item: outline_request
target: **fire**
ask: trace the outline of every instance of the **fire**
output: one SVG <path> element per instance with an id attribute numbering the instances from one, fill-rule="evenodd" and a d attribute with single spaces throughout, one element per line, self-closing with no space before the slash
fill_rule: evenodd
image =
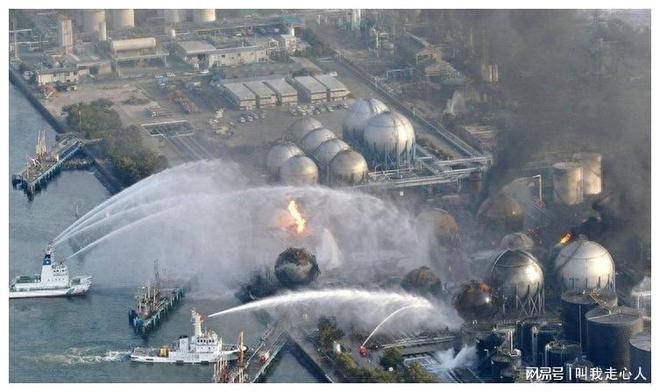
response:
<path id="1" fill-rule="evenodd" d="M 296 201 L 293 198 L 289 203 L 287 208 L 289 212 L 295 221 L 296 230 L 297 234 L 301 234 L 305 229 L 306 221 L 302 215 L 299 211 Z"/>
<path id="2" fill-rule="evenodd" d="M 568 243 L 572 238 L 572 237 L 571 233 L 567 233 L 561 238 L 560 243 L 562 245 L 564 245 Z"/>

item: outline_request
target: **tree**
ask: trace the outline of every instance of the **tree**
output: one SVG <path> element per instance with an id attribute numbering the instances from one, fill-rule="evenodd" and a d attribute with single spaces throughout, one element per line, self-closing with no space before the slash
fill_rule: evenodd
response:
<path id="1" fill-rule="evenodd" d="M 336 320 L 333 318 L 322 317 L 319 319 L 318 326 L 319 331 L 318 335 L 319 345 L 323 348 L 327 349 L 331 347 L 334 342 L 340 340 L 344 335 L 344 331 L 337 327 Z"/>
<path id="2" fill-rule="evenodd" d="M 408 383 L 432 383 L 437 382 L 431 374 L 426 371 L 423 367 L 416 362 L 414 362 L 404 370 L 403 380 Z"/>
<path id="3" fill-rule="evenodd" d="M 398 348 L 394 347 L 395 348 L 389 348 L 384 350 L 379 363 L 383 368 L 388 369 L 390 368 L 397 369 L 402 365 L 403 361 L 402 353 Z"/>

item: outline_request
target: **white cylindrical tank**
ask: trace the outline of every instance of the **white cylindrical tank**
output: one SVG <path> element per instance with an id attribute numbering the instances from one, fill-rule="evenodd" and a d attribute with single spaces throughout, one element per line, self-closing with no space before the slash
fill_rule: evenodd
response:
<path id="1" fill-rule="evenodd" d="M 563 290 L 585 290 L 601 288 L 607 288 L 614 292 L 615 276 L 615 265 L 611 256 L 607 250 L 596 242 L 579 239 L 571 242 L 562 249 L 554 262 L 554 269 Z"/>
<path id="2" fill-rule="evenodd" d="M 107 40 L 107 35 L 106 22 L 104 21 L 100 23 L 98 33 L 98 40 L 102 42 Z"/>
<path id="3" fill-rule="evenodd" d="M 134 9 L 114 9 L 109 11 L 110 12 L 111 30 L 120 30 L 126 28 L 131 28 L 135 26 Z"/>
<path id="4" fill-rule="evenodd" d="M 174 9 L 165 9 L 164 11 L 164 15 L 166 23 L 173 24 L 182 23 L 185 19 L 185 15 L 182 11 L 184 10 Z"/>
<path id="5" fill-rule="evenodd" d="M 602 154 L 582 152 L 583 153 L 577 153 L 572 156 L 574 160 L 582 165 L 583 175 L 583 191 L 585 195 L 597 195 L 601 193 L 602 189 L 602 175 L 601 177 L 602 169 Z"/>
<path id="6" fill-rule="evenodd" d="M 281 166 L 279 175 L 280 180 L 283 184 L 299 186 L 318 184 L 319 175 L 318 168 L 314 162 L 309 158 L 305 156 L 296 156 L 289 159 Z"/>
<path id="7" fill-rule="evenodd" d="M 197 24 L 214 22 L 216 19 L 216 9 L 192 9 L 192 18 L 193 22 Z"/>
<path id="8" fill-rule="evenodd" d="M 88 9 L 83 11 L 83 33 L 95 33 L 99 31 L 100 25 L 103 22 L 105 22 L 105 11 L 101 9 Z"/>
<path id="9" fill-rule="evenodd" d="M 168 28 L 170 27 L 166 28 L 166 34 L 167 34 L 169 38 L 173 40 L 176 39 L 176 30 L 173 28 Z"/>
<path id="10" fill-rule="evenodd" d="M 553 171 L 554 201 L 559 204 L 572 205 L 582 203 L 583 199 L 583 173 L 581 164 L 574 162 L 559 162 L 553 165 Z"/>
<path id="11" fill-rule="evenodd" d="M 281 144 L 278 144 L 272 147 L 267 156 L 266 161 L 267 169 L 270 175 L 274 178 L 278 177 L 281 166 L 289 159 L 295 156 L 301 156 L 305 154 L 299 147 L 292 143 L 285 143 Z"/>
<path id="12" fill-rule="evenodd" d="M 330 162 L 330 183 L 337 185 L 353 185 L 361 183 L 365 180 L 368 172 L 367 162 L 361 154 L 353 150 L 346 150 L 336 154 L 336 155 Z"/>
<path id="13" fill-rule="evenodd" d="M 144 38 L 140 38 L 121 40 L 113 40 L 110 45 L 112 52 L 129 51 L 148 49 L 152 49 L 156 47 L 156 39 L 153 37 L 148 37 Z"/>

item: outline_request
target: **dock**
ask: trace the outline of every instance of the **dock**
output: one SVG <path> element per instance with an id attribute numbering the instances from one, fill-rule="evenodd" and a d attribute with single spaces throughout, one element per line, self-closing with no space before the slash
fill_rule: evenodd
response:
<path id="1" fill-rule="evenodd" d="M 49 151 L 45 144 L 45 132 L 41 131 L 39 134 L 36 150 L 36 155 L 28 158 L 26 165 L 21 171 L 12 175 L 12 187 L 21 189 L 31 198 L 37 192 L 47 186 L 48 182 L 54 178 L 62 169 L 69 169 L 71 165 L 67 166 L 64 164 L 73 157 L 80 151 L 82 144 L 80 140 L 74 137 L 66 138 L 55 145 Z"/>

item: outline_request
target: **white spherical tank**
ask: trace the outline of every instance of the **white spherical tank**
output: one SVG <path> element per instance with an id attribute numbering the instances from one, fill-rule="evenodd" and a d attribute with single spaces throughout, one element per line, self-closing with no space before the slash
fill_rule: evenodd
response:
<path id="1" fill-rule="evenodd" d="M 312 153 L 323 143 L 329 140 L 336 139 L 336 136 L 333 132 L 326 128 L 320 128 L 308 133 L 302 140 L 300 144 L 303 150 L 308 154 Z"/>
<path id="2" fill-rule="evenodd" d="M 602 288 L 607 288 L 614 292 L 615 284 L 615 265 L 611 256 L 607 250 L 596 242 L 579 239 L 571 242 L 562 249 L 554 262 L 554 269 L 560 284 L 563 290 L 583 290 Z"/>
<path id="3" fill-rule="evenodd" d="M 332 160 L 339 152 L 349 150 L 350 146 L 343 141 L 339 139 L 331 139 L 324 142 L 320 145 L 314 151 L 311 155 L 319 166 L 319 168 L 324 169 Z"/>
<path id="4" fill-rule="evenodd" d="M 272 147 L 268 153 L 266 160 L 266 164 L 268 172 L 274 178 L 278 177 L 281 166 L 289 159 L 295 156 L 300 156 L 305 154 L 299 147 L 292 143 L 284 143 L 282 144 L 278 144 Z"/>
<path id="5" fill-rule="evenodd" d="M 193 22 L 199 24 L 204 23 L 208 23 L 216 21 L 216 9 L 192 9 L 192 16 Z"/>
<path id="6" fill-rule="evenodd" d="M 311 117 L 305 117 L 294 122 L 288 129 L 288 135 L 291 140 L 297 143 L 301 142 L 306 135 L 312 131 L 323 127 L 322 123 L 315 119 Z"/>
<path id="7" fill-rule="evenodd" d="M 602 158 L 601 154 L 595 153 L 588 153 L 584 152 L 582 153 L 577 153 L 572 156 L 574 160 L 582 165 L 583 175 L 583 191 L 585 195 L 597 195 L 601 193 L 602 189 Z"/>
<path id="8" fill-rule="evenodd" d="M 348 110 L 342 126 L 343 134 L 343 139 L 350 143 L 356 143 L 361 144 L 363 139 L 363 134 L 369 120 L 378 114 L 389 111 L 389 108 L 380 100 L 373 98 L 368 98 L 355 101 Z"/>
<path id="9" fill-rule="evenodd" d="M 83 11 L 83 33 L 98 33 L 102 22 L 105 22 L 105 11 L 101 9 L 87 9 Z"/>
<path id="10" fill-rule="evenodd" d="M 131 28 L 135 26 L 134 9 L 114 9 L 109 11 L 110 15 L 110 26 L 111 30 L 120 30 L 126 28 Z"/>
<path id="11" fill-rule="evenodd" d="M 583 170 L 581 164 L 574 162 L 559 162 L 553 165 L 553 184 L 554 190 L 553 194 L 555 203 L 566 205 L 573 205 L 582 203 L 583 199 Z"/>
<path id="12" fill-rule="evenodd" d="M 353 185 L 361 183 L 365 180 L 368 170 L 367 162 L 361 154 L 353 150 L 347 150 L 338 153 L 332 160 L 329 165 L 330 173 L 330 183 L 334 185 Z"/>
<path id="13" fill-rule="evenodd" d="M 402 163 L 411 163 L 415 141 L 414 128 L 408 119 L 400 113 L 394 112 L 384 112 L 370 119 L 364 131 L 363 140 L 364 145 L 371 161 L 376 165 L 381 165 L 387 167 L 397 166 Z"/>
<path id="14" fill-rule="evenodd" d="M 296 156 L 289 159 L 281 166 L 279 174 L 280 180 L 283 184 L 300 186 L 317 184 L 319 176 L 318 169 L 315 163 L 309 158 L 305 156 Z"/>

